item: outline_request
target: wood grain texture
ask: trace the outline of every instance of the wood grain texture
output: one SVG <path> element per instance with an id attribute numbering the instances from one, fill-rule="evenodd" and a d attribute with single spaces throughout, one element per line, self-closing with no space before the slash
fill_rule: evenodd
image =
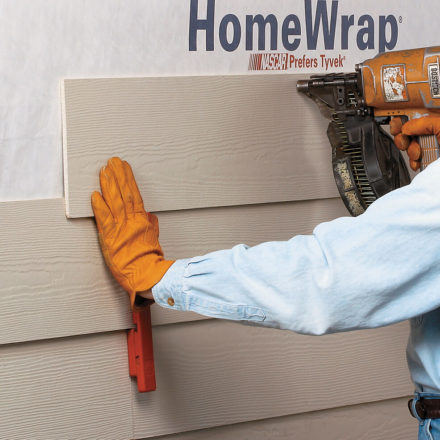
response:
<path id="1" fill-rule="evenodd" d="M 2 439 L 125 439 L 142 438 L 254 420 L 326 409 L 343 405 L 352 405 L 409 395 L 411 388 L 405 366 L 404 351 L 407 329 L 405 324 L 381 329 L 318 337 L 301 336 L 293 333 L 213 320 L 154 327 L 155 360 L 158 388 L 154 393 L 137 394 L 135 383 L 130 381 L 128 373 L 125 331 L 0 346 L 0 430 Z M 318 433 L 311 414 L 302 416 L 297 432 Z M 382 412 L 375 430 L 371 427 L 369 440 L 382 438 L 385 416 Z M 336 413 L 331 422 L 333 426 L 338 419 L 343 424 L 344 413 Z M 364 419 L 378 413 L 366 412 Z M 329 420 L 324 417 L 322 424 Z"/>
<path id="2" fill-rule="evenodd" d="M 408 413 L 407 404 L 409 397 L 401 398 L 346 407 L 249 422 L 164 436 L 160 436 L 160 440 L 282 440 L 386 440 L 413 440 L 417 438 L 418 422 Z"/>
<path id="3" fill-rule="evenodd" d="M 405 347 L 408 330 L 407 323 L 380 329 L 316 337 L 298 335 L 290 332 L 243 325 L 221 321 L 211 320 L 157 327 L 153 330 L 158 391 L 147 395 L 138 394 L 133 388 L 134 438 L 143 438 L 272 417 L 313 411 L 346 405 L 351 405 L 409 395 L 412 391 L 405 360 Z"/>
<path id="4" fill-rule="evenodd" d="M 20 202 L 8 202 L 0 204 L 0 247 L 2 251 L 0 255 L 0 344 L 97 332 L 131 327 L 131 320 L 127 299 L 109 273 L 103 261 L 99 247 L 95 226 L 91 219 L 67 220 L 64 214 L 64 199 L 52 199 Z"/>
<path id="5" fill-rule="evenodd" d="M 113 333 L 20 344 L 0 345 L 0 438 L 9 440 L 22 439 L 43 440 L 118 439 L 125 440 L 131 437 L 132 429 L 130 391 L 130 380 L 128 374 L 125 332 Z"/>
<path id="6" fill-rule="evenodd" d="M 63 199 L 53 199 L 19 202 L 0 203 L 0 321 L 0 344 L 124 329 L 132 326 L 127 297 L 106 268 L 99 247 L 95 225 L 92 219 L 66 220 Z M 166 254 L 170 258 L 190 257 L 243 242 L 252 245 L 265 240 L 285 240 L 296 234 L 310 232 L 315 224 L 346 214 L 345 210 L 338 198 L 313 201 L 211 209 L 165 212 L 159 214 L 161 229 L 161 241 Z M 153 305 L 152 314 L 153 324 L 157 325 L 205 318 L 194 313 L 176 312 Z"/>
<path id="7" fill-rule="evenodd" d="M 237 205 L 334 197 L 338 195 L 333 178 L 331 163 L 331 149 L 325 133 L 326 125 L 315 104 L 296 92 L 296 81 L 304 76 L 284 74 L 280 75 L 265 75 L 89 79 L 68 79 L 63 82 L 64 153 L 66 209 L 68 217 L 83 217 L 92 216 L 89 199 L 92 191 L 99 188 L 98 173 L 109 157 L 117 155 L 129 161 L 132 165 L 142 194 L 151 211 L 177 210 L 193 208 Z"/>

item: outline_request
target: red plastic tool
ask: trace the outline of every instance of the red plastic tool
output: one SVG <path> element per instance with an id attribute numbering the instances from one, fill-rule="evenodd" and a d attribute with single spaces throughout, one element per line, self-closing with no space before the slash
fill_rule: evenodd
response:
<path id="1" fill-rule="evenodd" d="M 153 350 L 152 331 L 150 305 L 145 308 L 133 311 L 133 321 L 136 327 L 128 331 L 127 337 L 129 365 L 129 373 L 132 378 L 136 378 L 139 392 L 155 391 L 156 385 Z"/>

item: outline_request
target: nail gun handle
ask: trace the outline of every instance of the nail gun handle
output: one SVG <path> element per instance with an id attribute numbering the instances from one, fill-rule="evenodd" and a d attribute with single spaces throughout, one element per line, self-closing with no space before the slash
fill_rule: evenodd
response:
<path id="1" fill-rule="evenodd" d="M 420 136 L 419 135 L 417 140 L 422 149 L 421 171 L 425 169 L 428 165 L 439 158 L 440 158 L 440 148 L 436 136 L 432 135 L 424 135 Z"/>

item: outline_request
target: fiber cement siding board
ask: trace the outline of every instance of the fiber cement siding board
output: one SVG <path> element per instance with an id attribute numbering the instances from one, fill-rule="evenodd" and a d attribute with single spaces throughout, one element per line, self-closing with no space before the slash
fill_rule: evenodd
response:
<path id="1" fill-rule="evenodd" d="M 407 323 L 380 329 L 316 337 L 305 336 L 283 331 L 214 320 L 155 327 L 154 331 L 155 357 L 158 392 L 141 396 L 133 387 L 134 438 L 143 438 L 235 423 L 382 400 L 409 395 L 413 390 L 406 367 L 405 351 L 408 329 Z"/>
<path id="2" fill-rule="evenodd" d="M 19 202 L 0 203 L 0 343 L 7 343 L 99 332 L 131 327 L 131 318 L 127 300 L 105 266 L 99 247 L 95 226 L 91 219 L 67 220 L 63 211 L 64 199 L 50 199 Z"/>
<path id="3" fill-rule="evenodd" d="M 19 344 L 11 344 L 0 346 L 0 438 L 11 440 L 19 439 L 47 440 L 88 439 L 125 440 L 132 437 L 130 390 L 130 380 L 128 374 L 125 332 L 112 333 Z"/>
<path id="4" fill-rule="evenodd" d="M 305 412 L 343 405 L 352 405 L 410 394 L 410 388 L 405 367 L 403 345 L 407 330 L 406 324 L 377 330 L 320 337 L 306 337 L 291 333 L 212 320 L 154 327 L 155 358 L 158 387 L 156 392 L 139 395 L 128 375 L 125 331 L 0 346 L 0 437 L 10 439 L 132 439 L 192 430 L 240 422 Z M 383 423 L 379 420 L 376 433 L 382 432 Z M 311 422 L 301 429 L 311 429 Z M 340 414 L 340 423 L 346 423 Z"/>
<path id="5" fill-rule="evenodd" d="M 413 440 L 417 438 L 418 422 L 408 413 L 407 404 L 409 397 L 383 401 L 295 415 L 237 424 L 165 436 L 161 436 L 159 440 L 293 440 L 385 440 Z"/>
<path id="6" fill-rule="evenodd" d="M 0 202 L 0 344 L 124 329 L 132 326 L 127 296 L 113 279 L 104 263 L 98 243 L 95 225 L 92 219 L 66 220 L 63 199 L 53 199 L 18 202 Z M 312 201 L 166 212 L 159 213 L 162 245 L 168 258 L 179 258 L 201 255 L 207 252 L 230 247 L 240 242 L 251 244 L 269 240 L 285 240 L 296 234 L 310 232 L 316 224 L 345 214 L 345 210 L 338 198 Z M 197 314 L 171 311 L 154 305 L 152 311 L 153 324 L 157 325 L 205 318 Z"/>
<path id="7" fill-rule="evenodd" d="M 264 75 L 87 79 L 66 79 L 63 83 L 63 119 L 66 210 L 69 217 L 91 217 L 90 194 L 99 187 L 98 173 L 109 157 L 116 155 L 128 160 L 132 165 L 141 191 L 151 211 L 159 211 L 336 197 L 338 195 L 332 174 L 331 151 L 326 135 L 326 125 L 315 104 L 296 92 L 296 81 L 305 76 L 283 74 L 279 75 Z"/>

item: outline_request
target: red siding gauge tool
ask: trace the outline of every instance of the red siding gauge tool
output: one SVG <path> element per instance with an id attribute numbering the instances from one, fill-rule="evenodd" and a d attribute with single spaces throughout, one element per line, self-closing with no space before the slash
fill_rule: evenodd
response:
<path id="1" fill-rule="evenodd" d="M 153 350 L 152 331 L 150 305 L 142 309 L 133 311 L 133 321 L 136 327 L 129 330 L 127 335 L 129 366 L 129 373 L 132 378 L 136 378 L 139 392 L 155 391 L 156 385 Z"/>

